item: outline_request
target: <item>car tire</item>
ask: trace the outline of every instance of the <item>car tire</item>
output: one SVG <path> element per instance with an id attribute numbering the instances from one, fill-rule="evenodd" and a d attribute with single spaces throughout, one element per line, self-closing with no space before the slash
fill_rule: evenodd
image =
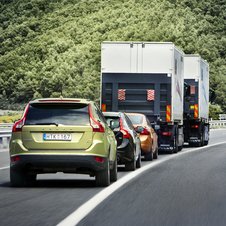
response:
<path id="1" fill-rule="evenodd" d="M 153 158 L 156 159 L 158 159 L 158 147 L 157 145 L 155 153 L 153 154 Z"/>
<path id="2" fill-rule="evenodd" d="M 35 175 L 27 175 L 26 180 L 26 182 L 30 183 L 34 183 L 36 181 L 37 175 L 38 174 L 33 174 Z"/>
<path id="3" fill-rule="evenodd" d="M 113 169 L 111 170 L 110 171 L 110 181 L 114 182 L 117 181 L 117 156 L 116 158 L 113 165 Z"/>
<path id="4" fill-rule="evenodd" d="M 145 156 L 144 156 L 146 161 L 152 161 L 153 159 L 153 142 L 151 146 L 150 152 L 145 154 Z"/>
<path id="5" fill-rule="evenodd" d="M 137 168 L 136 167 L 135 152 L 134 153 L 132 161 L 128 162 L 125 163 L 125 170 L 128 171 L 133 171 Z"/>
<path id="6" fill-rule="evenodd" d="M 96 173 L 96 186 L 101 187 L 105 187 L 110 185 L 110 172 L 109 159 L 107 159 L 108 162 L 106 168 L 104 170 L 98 171 Z"/>
<path id="7" fill-rule="evenodd" d="M 16 187 L 21 187 L 25 186 L 26 179 L 26 175 L 23 171 L 19 171 L 13 170 L 10 166 L 10 178 L 11 186 Z"/>
<path id="8" fill-rule="evenodd" d="M 181 151 L 183 148 L 183 144 L 182 146 L 178 146 L 178 151 Z"/>
<path id="9" fill-rule="evenodd" d="M 136 168 L 141 168 L 141 154 L 139 154 L 139 156 L 136 162 Z"/>

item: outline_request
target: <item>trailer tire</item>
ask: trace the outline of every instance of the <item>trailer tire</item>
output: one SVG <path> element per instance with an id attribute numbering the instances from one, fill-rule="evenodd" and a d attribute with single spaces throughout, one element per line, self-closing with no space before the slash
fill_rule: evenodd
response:
<path id="1" fill-rule="evenodd" d="M 199 145 L 204 146 L 205 143 L 204 138 L 204 126 L 202 130 L 201 144 Z"/>
<path id="2" fill-rule="evenodd" d="M 178 146 L 178 151 L 181 151 L 183 148 L 183 144 L 182 146 Z"/>
<path id="3" fill-rule="evenodd" d="M 173 153 L 177 153 L 178 151 L 178 128 L 176 128 L 175 131 L 175 139 L 174 146 Z"/>

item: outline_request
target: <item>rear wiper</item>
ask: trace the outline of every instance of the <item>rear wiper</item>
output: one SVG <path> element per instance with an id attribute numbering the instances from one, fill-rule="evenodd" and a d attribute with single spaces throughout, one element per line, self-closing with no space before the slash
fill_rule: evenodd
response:
<path id="1" fill-rule="evenodd" d="M 57 123 L 53 123 L 49 122 L 51 123 L 37 123 L 34 125 L 54 125 L 58 126 L 58 124 Z"/>

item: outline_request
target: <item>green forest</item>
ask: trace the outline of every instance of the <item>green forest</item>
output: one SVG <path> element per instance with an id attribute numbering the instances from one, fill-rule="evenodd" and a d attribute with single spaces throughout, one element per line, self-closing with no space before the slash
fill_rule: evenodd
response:
<path id="1" fill-rule="evenodd" d="M 226 0 L 123 0 L 0 0 L 0 109 L 13 109 L 20 110 L 26 102 L 34 98 L 47 97 L 59 97 L 61 93 L 61 84 L 63 84 L 63 97 L 87 98 L 99 101 L 100 92 L 101 45 L 102 41 L 138 41 L 161 42 L 172 42 L 187 54 L 198 54 L 210 63 L 210 87 L 216 91 L 216 106 L 210 106 L 214 112 L 226 112 Z"/>

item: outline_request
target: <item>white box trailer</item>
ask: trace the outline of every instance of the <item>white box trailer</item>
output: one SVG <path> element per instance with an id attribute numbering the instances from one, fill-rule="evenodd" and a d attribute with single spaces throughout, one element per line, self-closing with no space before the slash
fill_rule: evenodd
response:
<path id="1" fill-rule="evenodd" d="M 178 152 L 178 147 L 181 149 L 183 145 L 183 109 L 184 87 L 184 53 L 171 42 L 103 42 L 101 46 L 101 98 L 102 110 L 112 111 L 136 112 L 146 114 L 150 121 L 160 124 L 161 130 L 161 134 L 159 134 L 159 150 L 163 149 L 171 152 L 173 151 Z M 168 134 L 166 138 L 160 135 L 162 134 Z"/>
<path id="2" fill-rule="evenodd" d="M 154 42 L 102 42 L 101 63 L 101 74 L 102 80 L 110 74 L 115 74 L 115 79 L 118 74 L 122 76 L 130 75 L 131 79 L 135 75 L 135 82 L 139 83 L 139 78 L 146 74 L 145 83 L 151 82 L 157 85 L 157 80 L 166 80 L 170 81 L 170 96 L 171 98 L 167 105 L 171 107 L 171 113 L 169 122 L 174 123 L 175 121 L 182 125 L 183 119 L 183 73 L 183 61 L 184 53 L 171 42 L 160 42 L 162 43 Z M 153 110 L 156 118 L 159 117 L 166 120 L 160 111 L 160 106 L 155 105 Z M 157 97 L 156 101 L 161 101 L 161 97 Z M 112 110 L 124 110 L 116 108 Z"/>
<path id="3" fill-rule="evenodd" d="M 209 111 L 209 65 L 207 61 L 203 59 L 198 55 L 184 55 L 184 80 L 190 87 L 190 101 L 184 101 L 184 122 L 185 130 L 184 128 L 185 141 L 191 144 L 196 144 L 200 146 L 208 143 L 209 137 L 209 125 L 208 121 Z"/>

